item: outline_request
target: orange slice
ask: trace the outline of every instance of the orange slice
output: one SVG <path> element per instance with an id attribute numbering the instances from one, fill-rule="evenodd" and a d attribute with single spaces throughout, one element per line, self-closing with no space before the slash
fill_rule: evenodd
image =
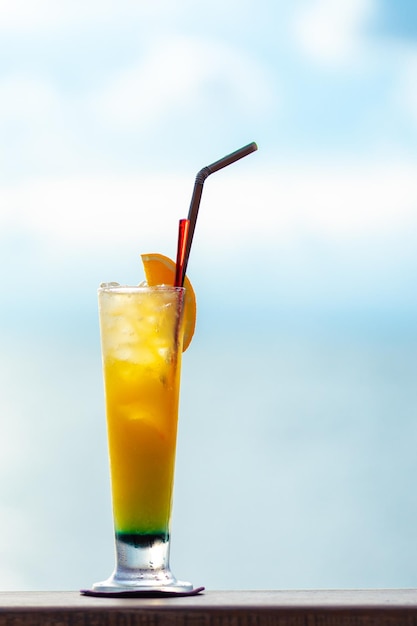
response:
<path id="1" fill-rule="evenodd" d="M 156 253 L 141 254 L 146 280 L 149 286 L 166 285 L 173 285 L 175 278 L 175 270 L 176 266 L 174 261 L 164 255 Z M 189 346 L 195 330 L 196 320 L 196 298 L 194 290 L 187 276 L 185 276 L 184 286 L 186 290 L 184 305 L 184 334 L 183 351 L 185 351 Z"/>

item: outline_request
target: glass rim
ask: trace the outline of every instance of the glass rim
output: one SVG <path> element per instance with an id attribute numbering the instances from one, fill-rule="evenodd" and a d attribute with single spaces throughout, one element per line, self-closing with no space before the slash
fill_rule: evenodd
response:
<path id="1" fill-rule="evenodd" d="M 143 285 L 125 285 L 109 282 L 111 283 L 101 283 L 98 289 L 98 293 L 105 293 L 128 294 L 150 293 L 159 292 L 182 293 L 186 291 L 185 287 L 169 285 L 159 285 L 155 286 Z"/>

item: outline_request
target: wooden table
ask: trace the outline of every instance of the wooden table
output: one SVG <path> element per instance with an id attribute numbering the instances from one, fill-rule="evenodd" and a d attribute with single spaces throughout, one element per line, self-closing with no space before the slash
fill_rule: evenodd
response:
<path id="1" fill-rule="evenodd" d="M 175 598 L 131 599 L 116 599 L 85 597 L 75 591 L 55 592 L 0 592 L 0 626 L 51 625 L 70 626 L 157 626 L 161 625 L 174 626 L 363 626 L 417 626 L 417 589 L 398 590 L 236 591 L 206 591 L 199 596 Z"/>

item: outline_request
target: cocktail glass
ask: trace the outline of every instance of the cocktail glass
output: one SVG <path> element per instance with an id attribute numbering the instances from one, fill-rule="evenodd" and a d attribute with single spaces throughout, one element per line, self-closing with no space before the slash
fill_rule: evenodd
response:
<path id="1" fill-rule="evenodd" d="M 171 510 L 173 490 L 183 333 L 182 316 L 185 290 L 181 287 L 125 287 L 111 283 L 102 285 L 98 291 L 100 326 L 104 379 L 116 555 L 115 570 L 108 580 L 93 585 L 93 591 L 113 593 L 128 591 L 169 591 L 175 593 L 188 592 L 194 589 L 190 583 L 178 581 L 171 572 L 169 563 Z"/>
<path id="2" fill-rule="evenodd" d="M 116 544 L 116 568 L 108 580 L 94 584 L 92 590 L 83 590 L 85 594 L 142 592 L 199 593 L 204 587 L 193 589 L 192 584 L 176 580 L 169 568 L 170 526 L 178 412 L 181 356 L 191 339 L 195 326 L 188 327 L 184 346 L 184 330 L 182 322 L 185 292 L 182 285 L 187 283 L 186 273 L 204 182 L 209 175 L 257 150 L 256 142 L 252 143 L 201 169 L 196 176 L 188 217 L 180 220 L 176 263 L 174 264 L 173 287 L 124 287 L 110 283 L 99 288 L 99 305 L 113 507 Z M 195 324 L 195 302 L 192 320 Z"/>

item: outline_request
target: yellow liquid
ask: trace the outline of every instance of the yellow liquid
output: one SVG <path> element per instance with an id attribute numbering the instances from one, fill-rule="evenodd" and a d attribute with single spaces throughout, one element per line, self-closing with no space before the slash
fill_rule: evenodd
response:
<path id="1" fill-rule="evenodd" d="M 115 531 L 125 534 L 168 534 L 171 510 L 175 458 L 182 342 L 178 329 L 179 294 L 170 290 L 148 290 L 142 294 L 101 294 L 100 310 L 107 421 Z"/>

